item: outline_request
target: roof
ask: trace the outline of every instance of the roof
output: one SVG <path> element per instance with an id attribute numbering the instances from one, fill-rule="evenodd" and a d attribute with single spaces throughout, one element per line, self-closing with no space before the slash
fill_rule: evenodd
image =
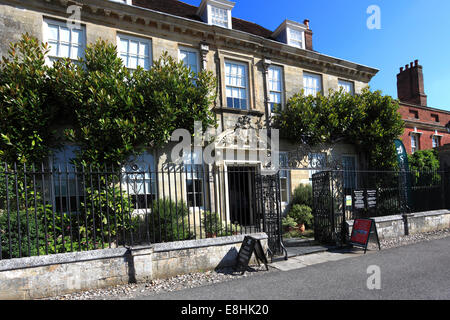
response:
<path id="1" fill-rule="evenodd" d="M 132 0 L 133 5 L 169 14 L 193 20 L 201 22 L 202 20 L 197 14 L 198 7 L 191 5 L 185 3 L 178 0 Z M 233 29 L 241 31 L 262 37 L 270 39 L 273 32 L 255 23 L 233 17 L 232 20 Z"/>

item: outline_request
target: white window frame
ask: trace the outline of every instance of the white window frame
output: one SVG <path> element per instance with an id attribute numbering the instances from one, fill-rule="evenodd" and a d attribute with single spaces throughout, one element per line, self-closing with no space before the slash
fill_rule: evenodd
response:
<path id="1" fill-rule="evenodd" d="M 441 137 L 440 135 L 433 135 L 432 138 L 432 146 L 433 148 L 437 148 L 440 147 Z"/>
<path id="2" fill-rule="evenodd" d="M 225 104 L 227 108 L 239 110 L 250 110 L 250 99 L 249 92 L 250 94 L 249 85 L 250 81 L 249 80 L 249 68 L 248 64 L 244 62 L 240 62 L 232 60 L 225 60 L 224 64 L 225 68 L 224 67 L 225 73 Z M 227 64 L 233 65 L 242 66 L 244 67 L 245 75 L 245 87 L 236 86 L 232 85 L 227 85 L 227 75 L 228 75 L 226 71 L 227 67 Z M 240 90 L 245 89 L 246 95 L 246 109 L 231 107 L 228 106 L 228 99 L 227 90 L 228 88 L 232 88 L 236 89 L 236 88 Z"/>
<path id="3" fill-rule="evenodd" d="M 350 93 L 352 95 L 356 94 L 355 93 L 355 87 L 354 82 L 346 80 L 340 79 L 338 79 L 338 86 L 340 90 L 341 88 L 345 91 L 344 92 Z M 351 90 L 347 90 L 347 86 L 349 89 Z"/>
<path id="4" fill-rule="evenodd" d="M 287 44 L 294 47 L 302 49 L 305 49 L 305 34 L 304 30 L 297 29 L 295 28 L 289 27 L 286 29 L 287 37 Z M 300 34 L 301 40 L 295 39 L 292 36 L 292 32 Z M 301 44 L 299 45 L 298 46 L 297 42 L 301 41 Z"/>
<path id="5" fill-rule="evenodd" d="M 205 209 L 206 193 L 207 184 L 205 172 L 207 169 L 201 161 L 202 153 L 197 153 L 194 151 L 183 157 L 183 168 L 185 176 L 185 196 L 186 202 L 190 211 L 195 211 L 196 209 L 203 210 Z M 202 203 L 200 204 L 195 201 L 190 206 L 189 199 L 190 195 L 195 200 L 199 195 Z M 192 192 L 188 191 L 189 184 L 187 182 L 192 181 L 194 186 Z M 200 181 L 201 187 L 199 191 L 195 186 L 195 181 Z"/>
<path id="6" fill-rule="evenodd" d="M 229 23 L 230 17 L 230 10 L 224 8 L 219 6 L 214 5 L 210 5 L 209 8 L 210 12 L 210 24 L 213 25 L 225 28 L 230 28 L 230 21 Z M 219 14 L 219 17 L 218 17 L 214 15 L 214 11 L 216 11 L 216 13 L 223 13 L 223 18 L 222 20 Z"/>
<path id="7" fill-rule="evenodd" d="M 290 202 L 291 194 L 291 188 L 290 183 L 291 179 L 290 174 L 290 170 L 286 169 L 283 169 L 283 167 L 280 167 L 280 196 L 281 202 L 284 206 Z M 283 195 L 282 190 L 283 192 L 282 185 L 282 181 L 281 183 L 282 178 L 286 180 L 286 201 L 283 201 L 282 196 Z M 279 152 L 280 160 L 280 166 L 282 162 L 281 157 L 286 157 L 287 162 L 288 160 L 288 152 Z M 282 177 L 282 172 L 286 172 L 286 177 Z"/>
<path id="8" fill-rule="evenodd" d="M 148 69 L 144 68 L 144 70 L 148 70 L 152 67 L 153 61 L 153 49 L 152 45 L 153 41 L 147 38 L 139 37 L 121 33 L 117 33 L 116 42 L 117 40 L 117 48 L 118 56 L 122 59 L 124 66 L 131 70 L 135 70 L 138 68 L 133 68 L 129 67 L 128 61 L 123 61 L 122 56 L 123 52 L 120 51 L 121 47 L 121 40 L 128 40 L 128 52 L 126 52 L 127 58 L 128 60 L 130 57 L 129 48 L 129 44 L 131 41 L 138 42 L 138 47 L 137 51 L 138 53 L 136 56 L 137 59 L 144 58 L 148 59 Z M 141 44 L 147 44 L 149 48 L 149 52 L 147 58 L 145 55 L 143 56 L 139 53 Z M 139 66 L 139 64 L 136 65 Z"/>
<path id="9" fill-rule="evenodd" d="M 420 150 L 420 135 L 416 133 L 412 132 L 414 133 L 411 133 L 411 152 L 413 155 L 416 151 Z M 413 143 L 414 141 L 414 145 L 413 147 Z"/>
<path id="10" fill-rule="evenodd" d="M 196 74 L 198 74 L 201 70 L 201 64 L 199 51 L 197 49 L 181 46 L 179 46 L 178 51 L 178 61 L 180 62 L 184 61 L 181 59 L 181 55 L 182 51 L 185 51 L 189 53 L 193 53 L 197 56 L 196 57 L 197 70 L 192 70 L 192 67 L 191 70 Z M 190 65 L 186 65 L 189 67 L 190 67 Z"/>
<path id="11" fill-rule="evenodd" d="M 48 44 L 51 48 L 51 42 L 57 42 L 57 51 L 56 55 L 51 55 L 50 51 L 46 56 L 46 63 L 51 64 L 54 60 L 59 59 L 69 58 L 73 61 L 78 61 L 79 59 L 84 57 L 86 46 L 86 27 L 82 24 L 80 28 L 76 28 L 75 25 L 62 21 L 44 18 L 43 23 L 43 42 Z M 70 32 L 69 36 L 70 36 L 69 42 L 63 44 L 70 46 L 69 47 L 69 56 L 65 56 L 60 54 L 61 43 L 60 36 L 61 32 L 61 28 L 67 28 Z M 49 25 L 58 26 L 58 39 L 50 39 L 50 32 Z M 73 30 L 77 30 L 81 31 L 80 40 L 82 41 L 77 43 L 72 42 Z M 73 48 L 81 48 L 81 55 L 77 55 L 76 59 L 71 56 Z"/>
<path id="12" fill-rule="evenodd" d="M 272 65 L 267 69 L 269 69 L 268 76 L 269 98 L 269 101 L 271 114 L 273 114 L 273 104 L 275 103 L 272 98 L 272 93 L 279 94 L 280 96 L 280 109 L 282 110 L 284 107 L 284 72 L 283 67 L 274 65 Z M 282 91 L 273 90 L 272 85 L 271 87 L 271 82 L 274 82 L 270 72 L 271 69 L 275 69 L 279 71 L 280 77 L 280 79 L 276 82 L 280 81 L 280 90 Z"/>
<path id="13" fill-rule="evenodd" d="M 158 185 L 157 180 L 155 155 L 151 152 L 146 151 L 139 155 L 130 157 L 127 161 L 126 165 L 122 167 L 123 176 L 122 177 L 122 189 L 127 192 L 132 196 L 136 197 L 136 205 L 138 205 L 138 196 L 150 196 L 156 199 L 158 194 Z M 151 208 L 152 201 L 147 201 L 147 208 L 145 208 L 145 200 L 144 203 L 144 207 L 135 207 L 134 211 L 146 210 Z M 139 166 L 136 171 L 133 167 L 135 165 Z"/>
<path id="14" fill-rule="evenodd" d="M 322 75 L 308 72 L 303 72 L 303 88 L 306 96 L 310 95 L 317 96 L 318 93 L 322 93 L 323 91 L 323 85 L 322 81 L 323 81 Z M 307 78 L 313 78 L 318 79 L 319 88 L 309 88 L 305 82 Z M 315 90 L 314 94 L 308 92 L 311 90 L 313 89 Z"/>

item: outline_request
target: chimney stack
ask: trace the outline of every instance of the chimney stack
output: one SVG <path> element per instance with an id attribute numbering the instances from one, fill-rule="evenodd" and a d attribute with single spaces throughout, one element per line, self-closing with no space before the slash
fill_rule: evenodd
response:
<path id="1" fill-rule="evenodd" d="M 313 41 L 312 36 L 313 38 L 313 33 L 310 28 L 310 20 L 306 19 L 304 20 L 304 24 L 307 28 L 307 30 L 305 32 L 305 48 L 312 51 L 313 49 Z"/>
<path id="2" fill-rule="evenodd" d="M 424 91 L 424 86 L 423 69 L 418 60 L 416 60 L 409 64 L 405 65 L 405 68 L 400 68 L 400 72 L 397 76 L 397 84 L 398 98 L 401 102 L 423 106 L 427 106 L 427 96 Z"/>

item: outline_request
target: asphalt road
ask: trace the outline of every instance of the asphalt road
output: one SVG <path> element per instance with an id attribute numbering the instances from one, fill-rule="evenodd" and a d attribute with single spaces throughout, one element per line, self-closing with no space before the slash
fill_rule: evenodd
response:
<path id="1" fill-rule="evenodd" d="M 418 299 L 433 300 L 450 299 L 450 237 L 438 240 L 423 242 L 407 246 L 384 250 L 380 252 L 375 252 L 362 256 L 324 263 L 284 272 L 273 272 L 260 276 L 231 281 L 208 286 L 150 296 L 141 296 L 136 299 L 155 300 L 307 300 L 313 299 L 332 300 L 380 300 L 401 300 Z M 369 290 L 367 284 L 369 276 L 373 278 L 375 274 L 367 272 L 370 266 L 378 266 L 380 273 L 380 289 Z M 370 284 L 376 283 L 369 280 Z"/>

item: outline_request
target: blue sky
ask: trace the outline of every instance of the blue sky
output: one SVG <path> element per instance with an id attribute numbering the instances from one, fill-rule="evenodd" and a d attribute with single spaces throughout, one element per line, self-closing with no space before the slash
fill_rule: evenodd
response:
<path id="1" fill-rule="evenodd" d="M 291 0 L 232 0 L 237 3 L 233 11 L 233 16 L 259 24 L 274 31 L 285 18 L 300 22 L 309 19 L 311 28 L 314 33 L 313 40 L 314 49 L 321 53 L 380 69 L 380 72 L 372 80 L 370 85 L 373 90 L 382 90 L 384 94 L 397 98 L 396 77 L 400 67 L 417 59 L 424 69 L 425 92 L 428 96 L 428 106 L 450 111 L 450 1 L 445 0 Z M 381 30 L 369 30 L 366 23 L 369 16 L 366 9 L 371 5 L 377 5 L 381 11 Z M 181 0 L 187 3 L 198 6 L 202 0 Z"/>

